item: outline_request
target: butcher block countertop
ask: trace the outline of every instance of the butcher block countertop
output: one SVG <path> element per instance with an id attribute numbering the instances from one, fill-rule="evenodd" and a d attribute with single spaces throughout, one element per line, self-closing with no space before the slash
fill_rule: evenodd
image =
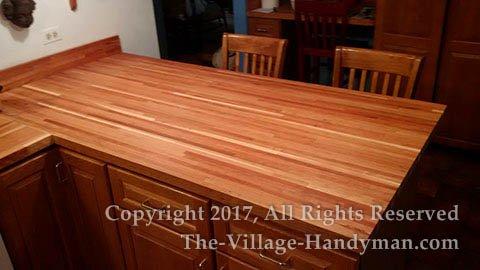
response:
<path id="1" fill-rule="evenodd" d="M 53 144 L 53 140 L 50 134 L 46 132 L 26 125 L 18 122 L 11 118 L 3 116 L 0 112 L 0 170 L 37 152 Z"/>
<path id="2" fill-rule="evenodd" d="M 267 207 L 291 204 L 298 210 L 302 204 L 333 208 L 336 204 L 369 212 L 372 204 L 387 207 L 427 142 L 445 108 L 441 105 L 276 79 L 241 74 L 209 68 L 119 53 L 65 69 L 0 94 L 4 109 L 2 113 L 53 135 L 55 143 L 157 179 L 177 187 L 229 205 L 244 204 L 255 206 L 258 213 L 266 212 Z M 370 219 L 339 221 L 329 227 L 318 220 L 301 220 L 300 211 L 294 211 L 295 222 L 285 223 L 297 230 L 323 233 L 329 236 L 351 238 L 353 234 L 368 238 L 378 222 Z M 45 136 L 32 131 L 32 138 Z"/>

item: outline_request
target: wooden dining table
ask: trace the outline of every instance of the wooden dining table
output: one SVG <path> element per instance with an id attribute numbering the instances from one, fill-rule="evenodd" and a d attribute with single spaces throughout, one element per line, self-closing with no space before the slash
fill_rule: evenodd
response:
<path id="1" fill-rule="evenodd" d="M 329 208 L 339 205 L 367 210 L 374 204 L 387 209 L 421 155 L 445 109 L 443 105 L 273 78 L 251 75 L 116 52 L 104 57 L 69 65 L 30 79 L 21 78 L 10 82 L 13 86 L 0 94 L 3 110 L 1 114 L 21 123 L 51 134 L 54 143 L 139 173 L 160 179 L 168 184 L 227 205 L 246 204 L 257 206 L 265 212 L 271 206 L 288 204 L 299 210 L 304 204 L 317 205 Z M 321 231 L 328 235 L 350 239 L 354 233 L 366 238 L 372 234 L 378 222 L 374 220 L 345 220 L 329 226 L 318 220 L 302 220 L 299 212 L 295 212 L 291 225 L 294 230 Z"/>

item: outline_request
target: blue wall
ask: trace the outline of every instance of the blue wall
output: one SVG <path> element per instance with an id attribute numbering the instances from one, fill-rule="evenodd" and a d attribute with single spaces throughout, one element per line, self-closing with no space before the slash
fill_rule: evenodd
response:
<path id="1" fill-rule="evenodd" d="M 247 34 L 247 25 L 246 4 L 246 0 L 233 0 L 234 18 L 234 22 L 235 32 L 241 34 Z"/>

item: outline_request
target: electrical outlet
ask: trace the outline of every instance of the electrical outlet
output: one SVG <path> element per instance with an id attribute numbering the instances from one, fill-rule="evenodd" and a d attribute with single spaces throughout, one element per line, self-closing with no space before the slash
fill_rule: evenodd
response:
<path id="1" fill-rule="evenodd" d="M 42 30 L 43 39 L 43 44 L 46 45 L 62 40 L 62 37 L 58 26 L 53 27 Z"/>

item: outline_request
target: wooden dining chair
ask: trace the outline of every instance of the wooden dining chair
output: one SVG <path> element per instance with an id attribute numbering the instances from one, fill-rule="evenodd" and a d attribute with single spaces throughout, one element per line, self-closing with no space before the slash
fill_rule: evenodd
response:
<path id="1" fill-rule="evenodd" d="M 347 25 L 348 27 L 348 13 L 354 2 L 350 0 L 295 0 L 295 19 L 298 48 L 297 54 L 298 60 L 298 79 L 301 81 L 306 81 L 306 75 L 316 77 L 314 74 L 318 75 L 320 66 L 319 62 L 321 57 L 329 62 L 334 58 L 335 46 L 345 44 Z M 331 64 L 327 64 L 330 71 L 332 69 Z M 306 70 L 306 64 L 308 64 L 308 68 Z"/>
<path id="2" fill-rule="evenodd" d="M 333 87 L 340 87 L 362 91 L 366 91 L 399 97 L 412 98 L 414 88 L 422 57 L 413 55 L 383 51 L 367 49 L 344 47 L 340 46 L 336 48 L 334 64 L 333 79 Z M 344 77 L 344 71 L 347 71 L 348 75 Z"/>
<path id="3" fill-rule="evenodd" d="M 232 34 L 225 33 L 223 36 L 222 55 L 222 68 L 236 71 L 258 75 L 268 76 L 277 78 L 281 76 L 283 69 L 287 44 L 287 40 L 283 39 L 270 38 L 266 37 Z M 234 60 L 232 64 L 229 60 L 231 56 Z"/>

